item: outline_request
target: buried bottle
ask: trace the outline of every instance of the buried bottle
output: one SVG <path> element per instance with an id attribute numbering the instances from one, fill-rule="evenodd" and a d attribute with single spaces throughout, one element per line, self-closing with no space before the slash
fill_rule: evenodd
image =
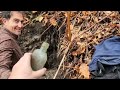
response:
<path id="1" fill-rule="evenodd" d="M 47 60 L 47 49 L 49 48 L 49 44 L 47 42 L 43 42 L 40 49 L 35 49 L 32 54 L 32 60 L 31 61 L 32 69 L 35 70 L 35 71 L 40 69 L 43 68 Z"/>

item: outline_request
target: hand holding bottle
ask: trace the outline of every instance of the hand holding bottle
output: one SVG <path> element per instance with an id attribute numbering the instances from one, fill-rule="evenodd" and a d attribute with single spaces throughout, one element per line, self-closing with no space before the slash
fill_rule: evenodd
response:
<path id="1" fill-rule="evenodd" d="M 13 66 L 12 71 L 8 79 L 38 79 L 43 75 L 45 74 L 46 68 L 43 68 L 36 71 L 33 71 L 31 67 L 31 57 L 32 53 L 25 53 L 23 57 Z"/>

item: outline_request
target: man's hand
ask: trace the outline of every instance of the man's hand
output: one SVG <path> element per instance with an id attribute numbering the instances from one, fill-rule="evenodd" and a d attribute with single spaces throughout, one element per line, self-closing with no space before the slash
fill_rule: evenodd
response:
<path id="1" fill-rule="evenodd" d="M 37 79 L 41 77 L 41 76 L 45 74 L 46 68 L 41 69 L 37 71 L 33 71 L 31 67 L 31 54 L 33 53 L 25 53 L 23 57 L 14 65 L 10 76 L 8 79 Z"/>

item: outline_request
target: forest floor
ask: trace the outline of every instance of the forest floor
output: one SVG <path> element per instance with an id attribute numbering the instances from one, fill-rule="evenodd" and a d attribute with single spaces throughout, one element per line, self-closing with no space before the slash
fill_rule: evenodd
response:
<path id="1" fill-rule="evenodd" d="M 23 31 L 21 36 L 19 38 L 19 43 L 21 48 L 24 53 L 27 52 L 31 51 L 33 49 L 40 48 L 42 42 L 47 41 L 50 45 L 48 50 L 47 51 L 48 59 L 46 65 L 45 63 L 45 67 L 48 69 L 46 73 L 42 78 L 49 79 L 57 78 L 60 79 L 90 79 L 89 64 L 92 58 L 92 56 L 95 50 L 94 46 L 98 44 L 103 40 L 110 37 L 115 35 L 119 36 L 120 32 L 119 27 L 120 29 L 120 16 L 118 11 L 67 11 L 38 11 L 30 11 L 28 15 L 29 20 L 28 18 L 26 21 L 25 27 Z"/>

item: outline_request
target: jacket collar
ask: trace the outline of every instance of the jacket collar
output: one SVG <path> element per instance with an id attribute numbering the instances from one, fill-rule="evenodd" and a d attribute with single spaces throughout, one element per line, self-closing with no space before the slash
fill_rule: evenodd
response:
<path id="1" fill-rule="evenodd" d="M 3 27 L 2 26 L 2 30 L 6 33 L 9 34 L 12 38 L 17 39 L 18 37 L 19 36 L 11 32 L 7 29 Z"/>

